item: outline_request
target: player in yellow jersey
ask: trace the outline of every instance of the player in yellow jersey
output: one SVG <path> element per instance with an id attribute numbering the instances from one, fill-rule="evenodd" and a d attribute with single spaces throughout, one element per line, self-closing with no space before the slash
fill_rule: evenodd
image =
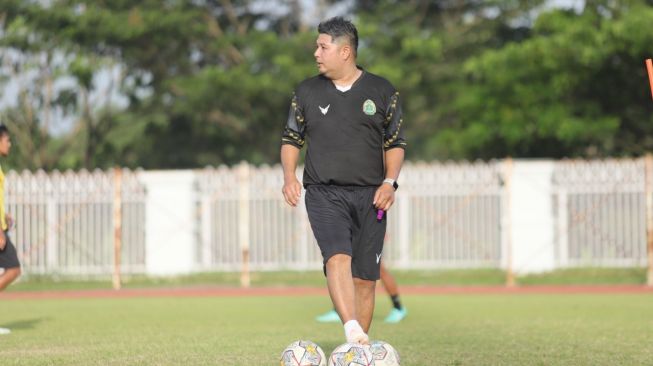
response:
<path id="1" fill-rule="evenodd" d="M 10 215 L 5 213 L 4 202 L 4 173 L 0 165 L 0 226 L 2 230 L 0 230 L 0 291 L 4 290 L 7 286 L 17 279 L 21 273 L 20 264 L 17 255 L 16 249 L 8 236 L 8 232 L 12 225 L 13 221 Z M 7 128 L 4 124 L 0 124 L 0 156 L 5 157 L 10 153 L 11 143 L 9 132 Z M 11 330 L 4 328 L 0 328 L 0 334 L 8 334 Z"/>

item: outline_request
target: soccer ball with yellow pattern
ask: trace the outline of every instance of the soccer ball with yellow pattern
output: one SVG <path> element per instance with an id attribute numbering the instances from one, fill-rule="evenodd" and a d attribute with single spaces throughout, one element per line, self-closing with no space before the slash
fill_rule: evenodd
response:
<path id="1" fill-rule="evenodd" d="M 331 354 L 328 362 L 328 366 L 375 366 L 375 361 L 369 346 L 365 345 L 366 346 L 354 343 L 346 343 L 337 347 Z"/>
<path id="2" fill-rule="evenodd" d="M 289 346 L 285 348 L 281 355 L 280 366 L 326 366 L 326 357 L 322 349 L 314 342 L 307 340 L 301 340 L 291 343 Z"/>

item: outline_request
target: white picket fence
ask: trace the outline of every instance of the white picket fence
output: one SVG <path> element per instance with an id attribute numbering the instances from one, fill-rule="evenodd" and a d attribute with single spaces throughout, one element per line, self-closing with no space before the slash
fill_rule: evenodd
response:
<path id="1" fill-rule="evenodd" d="M 407 164 L 401 174 L 402 187 L 397 193 L 396 206 L 389 213 L 386 258 L 396 267 L 407 268 L 496 267 L 500 266 L 502 240 L 501 228 L 503 197 L 499 164 L 477 162 L 479 163 L 459 163 Z"/>
<path id="2" fill-rule="evenodd" d="M 529 202 L 508 205 L 506 183 L 511 177 L 505 175 L 503 162 L 449 163 L 407 163 L 403 169 L 396 204 L 388 214 L 388 228 L 384 258 L 390 266 L 397 268 L 460 268 L 481 267 L 504 268 L 513 264 L 506 258 L 511 246 L 533 251 L 523 267 L 542 255 L 539 249 L 529 249 L 529 243 L 511 243 L 509 218 L 526 214 L 552 218 L 553 227 L 540 229 L 553 231 L 551 247 L 554 268 L 580 266 L 646 266 L 647 260 L 645 167 L 643 159 L 627 160 L 554 162 L 553 173 L 538 179 L 553 188 L 538 190 L 538 181 L 531 182 L 535 193 L 553 202 L 553 212 L 529 212 Z M 155 179 L 143 179 L 149 172 L 121 170 L 121 247 L 120 269 L 122 273 L 147 274 L 149 268 L 165 268 L 151 262 L 171 260 L 164 256 L 154 259 L 158 243 L 148 239 L 148 229 L 159 232 L 189 230 L 188 242 L 171 243 L 182 251 L 193 252 L 187 271 L 239 271 L 246 261 L 251 270 L 321 269 L 321 258 L 302 203 L 297 209 L 288 207 L 281 196 L 282 176 L 280 167 L 258 167 L 242 164 L 231 168 L 221 167 L 192 171 L 188 189 L 195 202 L 192 210 L 175 212 L 185 223 L 178 228 L 162 228 L 147 220 L 149 209 L 163 210 L 161 204 L 149 204 L 148 184 L 166 184 Z M 40 172 L 7 173 L 6 199 L 7 209 L 16 218 L 16 227 L 11 231 L 27 276 L 37 274 L 83 275 L 110 275 L 114 269 L 114 232 L 116 225 L 114 214 L 115 171 L 48 173 Z"/>
<path id="3" fill-rule="evenodd" d="M 71 275 L 102 275 L 112 273 L 114 264 L 114 171 L 53 172 L 48 174 L 42 171 L 17 173 L 11 170 L 6 177 L 6 199 L 7 211 L 13 216 L 16 223 L 10 234 L 17 247 L 26 274 Z M 135 173 L 123 169 L 122 180 L 122 272 L 127 273 L 140 273 L 144 271 L 145 256 L 144 245 L 145 234 L 143 225 L 145 214 L 144 208 L 145 192 Z"/>
<path id="4" fill-rule="evenodd" d="M 402 183 L 395 206 L 388 214 L 388 227 L 384 257 L 396 267 L 409 268 L 474 267 L 495 267 L 500 264 L 501 240 L 499 224 L 501 217 L 501 186 L 496 164 L 475 163 L 471 164 L 407 164 L 402 171 Z M 252 269 L 297 269 L 320 268 L 321 256 L 310 227 L 302 200 L 298 208 L 289 208 L 281 194 L 283 178 L 279 167 L 259 167 L 242 166 L 236 169 L 220 168 L 198 172 L 200 211 L 199 265 L 208 270 L 233 270 L 241 267 L 243 245 L 249 244 L 249 262 Z"/>
<path id="5" fill-rule="evenodd" d="M 556 216 L 556 255 L 559 266 L 566 267 L 594 265 L 613 266 L 645 266 L 647 257 L 646 202 L 646 184 L 644 159 L 636 160 L 570 161 L 557 162 L 554 174 L 554 197 Z"/>
<path id="6" fill-rule="evenodd" d="M 215 169 L 208 169 L 198 172 L 201 229 L 200 234 L 198 263 L 204 270 L 239 270 L 242 262 L 243 247 L 249 247 L 249 262 L 252 269 L 297 269 L 320 268 L 321 256 L 312 234 L 302 201 L 301 206 L 293 209 L 286 204 L 281 193 L 283 182 L 279 167 L 262 166 L 258 168 L 242 165 L 233 169 L 222 167 Z"/>

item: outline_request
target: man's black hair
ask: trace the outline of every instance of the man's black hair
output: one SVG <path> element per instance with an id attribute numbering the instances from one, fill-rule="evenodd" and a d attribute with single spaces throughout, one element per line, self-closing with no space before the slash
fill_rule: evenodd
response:
<path id="1" fill-rule="evenodd" d="M 9 131 L 6 125 L 0 123 L 0 137 L 4 136 L 9 134 Z"/>
<path id="2" fill-rule="evenodd" d="M 318 33 L 330 35 L 335 40 L 341 37 L 347 37 L 349 43 L 352 47 L 355 55 L 357 55 L 358 39 L 358 33 L 356 28 L 353 23 L 348 20 L 346 20 L 342 17 L 334 17 L 320 23 L 318 26 Z"/>

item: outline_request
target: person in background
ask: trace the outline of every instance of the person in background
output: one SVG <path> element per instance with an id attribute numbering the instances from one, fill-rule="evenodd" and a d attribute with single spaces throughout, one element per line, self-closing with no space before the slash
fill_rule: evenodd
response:
<path id="1" fill-rule="evenodd" d="M 8 233 L 13 224 L 12 217 L 5 212 L 4 191 L 4 184 L 5 176 L 0 165 L 0 259 L 0 291 L 4 290 L 21 275 L 21 271 L 16 249 L 10 239 Z M 0 156 L 4 157 L 8 157 L 11 147 L 11 142 L 9 132 L 7 128 L 4 124 L 0 124 Z M 0 334 L 9 334 L 10 330 L 6 328 L 0 328 Z"/>

